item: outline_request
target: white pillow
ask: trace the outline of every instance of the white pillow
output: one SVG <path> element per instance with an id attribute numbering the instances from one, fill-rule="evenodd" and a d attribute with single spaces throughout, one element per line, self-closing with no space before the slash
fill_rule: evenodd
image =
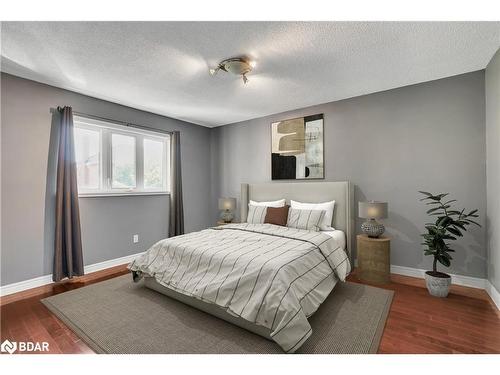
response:
<path id="1" fill-rule="evenodd" d="M 251 200 L 250 201 L 249 206 L 263 206 L 277 208 L 284 207 L 285 205 L 285 199 L 279 199 L 281 200 L 271 201 L 267 201 L 259 202 Z"/>
<path id="2" fill-rule="evenodd" d="M 267 211 L 267 207 L 265 206 L 260 206 L 250 205 L 249 208 L 247 218 L 247 223 L 252 224 L 263 224 L 265 220 L 265 218 Z"/>
<path id="3" fill-rule="evenodd" d="M 320 210 L 322 210 L 326 212 L 320 225 L 320 230 L 324 231 L 331 230 L 335 230 L 331 226 L 333 215 L 335 201 L 332 201 L 320 203 L 308 203 L 298 202 L 291 199 L 291 208 L 296 209 Z"/>
<path id="4" fill-rule="evenodd" d="M 291 208 L 288 216 L 287 223 L 287 227 L 292 228 L 307 230 L 318 231 L 320 230 L 320 225 L 327 211 L 322 210 L 308 209 L 295 209 Z"/>

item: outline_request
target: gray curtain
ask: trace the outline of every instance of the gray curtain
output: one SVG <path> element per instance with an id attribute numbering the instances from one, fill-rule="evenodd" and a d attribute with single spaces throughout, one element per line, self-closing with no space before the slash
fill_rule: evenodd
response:
<path id="1" fill-rule="evenodd" d="M 59 132 L 60 134 L 58 148 L 57 176 L 56 187 L 55 243 L 53 273 L 53 281 L 59 281 L 66 277 L 70 278 L 84 274 L 84 270 L 82 250 L 79 211 L 76 168 L 73 132 L 73 116 L 71 107 L 58 108 L 61 117 Z"/>
<path id="2" fill-rule="evenodd" d="M 171 134 L 170 155 L 170 205 L 169 210 L 170 214 L 169 221 L 169 237 L 171 237 L 184 234 L 184 221 L 183 208 L 182 187 L 181 164 L 180 135 L 180 131 L 175 131 Z"/>

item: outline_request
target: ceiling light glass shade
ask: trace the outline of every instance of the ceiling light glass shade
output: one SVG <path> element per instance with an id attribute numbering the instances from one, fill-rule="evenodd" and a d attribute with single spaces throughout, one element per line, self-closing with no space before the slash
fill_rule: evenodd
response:
<path id="1" fill-rule="evenodd" d="M 235 209 L 236 207 L 236 198 L 219 198 L 218 207 L 219 205 L 219 210 L 227 210 L 231 211 Z"/>
<path id="2" fill-rule="evenodd" d="M 358 202 L 358 216 L 361 218 L 373 219 L 382 218 L 387 218 L 388 214 L 388 202 L 382 202 L 371 201 L 367 202 Z"/>
<path id="3" fill-rule="evenodd" d="M 226 72 L 241 76 L 243 81 L 245 84 L 249 81 L 246 74 L 251 72 L 253 68 L 256 64 L 256 62 L 245 57 L 235 57 L 233 58 L 225 59 L 218 64 L 217 68 L 210 68 L 209 71 L 210 75 L 214 76 L 220 71 Z"/>

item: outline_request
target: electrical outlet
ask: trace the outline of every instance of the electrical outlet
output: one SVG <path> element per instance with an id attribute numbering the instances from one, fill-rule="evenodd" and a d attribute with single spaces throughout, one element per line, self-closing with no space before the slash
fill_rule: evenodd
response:
<path id="1" fill-rule="evenodd" d="M 133 243 L 138 243 L 139 241 L 139 236 L 140 235 L 136 234 L 134 235 L 133 236 Z"/>

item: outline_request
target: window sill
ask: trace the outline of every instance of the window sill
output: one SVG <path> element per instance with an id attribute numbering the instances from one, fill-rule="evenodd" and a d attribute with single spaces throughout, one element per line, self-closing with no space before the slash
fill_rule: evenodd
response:
<path id="1" fill-rule="evenodd" d="M 149 196 L 166 195 L 170 195 L 170 193 L 168 192 L 137 192 L 129 193 L 123 192 L 125 193 L 85 193 L 79 194 L 78 198 L 88 198 L 109 197 L 114 197 L 135 196 Z"/>

